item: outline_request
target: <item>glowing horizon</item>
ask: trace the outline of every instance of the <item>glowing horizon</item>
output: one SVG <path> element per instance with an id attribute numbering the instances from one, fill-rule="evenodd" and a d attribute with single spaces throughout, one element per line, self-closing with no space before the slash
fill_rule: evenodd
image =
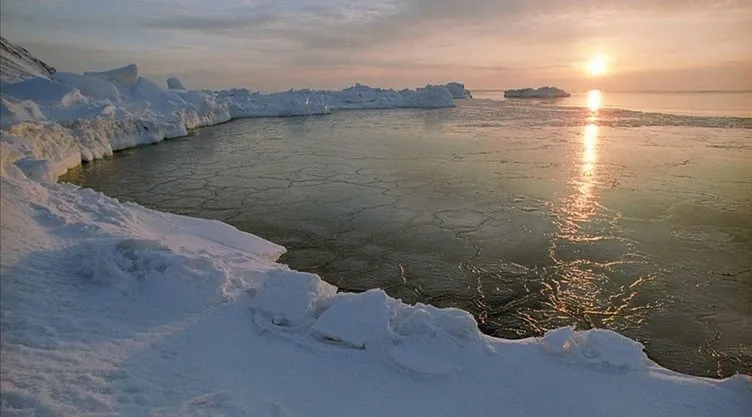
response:
<path id="1" fill-rule="evenodd" d="M 593 89 L 596 78 L 599 90 L 752 90 L 752 58 L 746 41 L 752 34 L 752 3 L 732 0 L 690 3 L 674 0 L 659 3 L 621 0 L 595 5 L 590 2 L 522 1 L 380 0 L 356 2 L 342 0 L 280 1 L 228 1 L 209 3 L 198 0 L 145 0 L 137 2 L 92 2 L 84 0 L 6 0 L 0 3 L 2 35 L 63 71 L 80 71 L 110 68 L 137 61 L 143 73 L 158 80 L 177 75 L 191 88 L 243 86 L 266 90 L 294 88 L 340 88 L 356 82 L 398 88 L 453 81 L 464 82 L 467 87 L 501 89 L 552 85 L 572 91 Z M 583 63 L 592 62 L 592 72 L 583 72 Z"/>

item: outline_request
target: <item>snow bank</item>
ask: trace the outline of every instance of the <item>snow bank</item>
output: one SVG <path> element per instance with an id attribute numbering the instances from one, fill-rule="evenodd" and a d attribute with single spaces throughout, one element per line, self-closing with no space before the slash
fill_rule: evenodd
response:
<path id="1" fill-rule="evenodd" d="M 576 332 L 571 326 L 547 332 L 541 341 L 544 348 L 552 354 L 578 364 L 585 364 L 608 369 L 620 369 L 643 370 L 647 368 L 650 362 L 643 350 L 643 345 L 612 331 L 597 329 L 586 332 Z"/>
<path id="2" fill-rule="evenodd" d="M 174 90 L 186 90 L 183 84 L 178 78 L 174 77 L 171 77 L 167 79 L 167 85 L 169 89 Z"/>
<path id="3" fill-rule="evenodd" d="M 178 89 L 166 89 L 139 74 L 135 64 L 108 71 L 88 72 L 83 75 L 62 72 L 54 75 L 53 80 L 38 77 L 11 84 L 3 84 L 0 96 L 0 122 L 6 136 L 23 138 L 33 144 L 24 149 L 26 173 L 38 179 L 45 178 L 53 180 L 70 165 L 71 153 L 55 154 L 49 149 L 43 154 L 34 154 L 40 148 L 39 144 L 53 138 L 56 149 L 78 149 L 81 161 L 88 161 L 110 155 L 117 150 L 186 135 L 190 129 L 217 124 L 236 118 L 315 115 L 326 114 L 335 109 L 361 109 L 415 107 L 430 108 L 454 106 L 452 95 L 445 86 L 428 86 L 414 90 L 393 91 L 359 85 L 340 91 L 293 90 L 279 93 L 263 94 L 245 89 L 236 89 L 216 91 L 189 91 Z M 36 128 L 16 124 L 39 123 Z"/>
<path id="4" fill-rule="evenodd" d="M 468 312 L 422 305 L 407 305 L 375 289 L 360 294 L 342 293 L 313 274 L 296 272 L 274 262 L 285 249 L 222 223 L 157 212 L 67 184 L 31 181 L 15 165 L 22 156 L 14 142 L 0 142 L 2 256 L 0 260 L 3 380 L 0 409 L 3 415 L 106 415 L 403 416 L 498 415 L 499 411 L 516 416 L 565 415 L 633 416 L 637 415 L 744 416 L 752 402 L 752 382 L 747 375 L 718 380 L 686 376 L 662 368 L 645 357 L 640 344 L 608 330 L 575 331 L 569 327 L 552 331 L 541 338 L 512 341 L 484 336 Z"/>
<path id="5" fill-rule="evenodd" d="M 504 97 L 509 98 L 545 98 L 543 99 L 570 97 L 570 94 L 563 90 L 555 87 L 541 87 L 537 89 L 530 88 L 506 90 L 504 93 Z"/>

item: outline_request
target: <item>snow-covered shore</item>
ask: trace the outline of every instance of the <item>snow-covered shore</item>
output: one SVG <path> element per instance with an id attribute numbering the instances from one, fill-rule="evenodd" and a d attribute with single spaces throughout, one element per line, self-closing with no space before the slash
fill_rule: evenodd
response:
<path id="1" fill-rule="evenodd" d="M 358 85 L 339 91 L 291 90 L 286 92 L 263 94 L 245 89 L 189 91 L 178 88 L 164 88 L 139 75 L 136 63 L 115 69 L 81 74 L 54 72 L 49 79 L 40 72 L 24 76 L 14 73 L 6 78 L 17 82 L 3 82 L 0 98 L 0 123 L 4 142 L 12 144 L 23 160 L 17 163 L 28 175 L 38 179 L 54 180 L 68 169 L 80 163 L 111 155 L 113 151 L 187 135 L 190 129 L 218 124 L 237 118 L 259 117 L 321 115 L 339 109 L 434 108 L 454 106 L 452 94 L 446 86 L 427 85 L 423 88 L 397 91 Z M 182 87 L 182 82 L 173 78 L 170 85 Z"/>
<path id="2" fill-rule="evenodd" d="M 0 146 L 1 247 L 0 272 L 2 321 L 0 411 L 5 415 L 318 416 L 583 416 L 679 415 L 684 416 L 744 416 L 752 407 L 752 382 L 745 376 L 715 380 L 684 375 L 661 368 L 646 357 L 640 344 L 610 331 L 557 329 L 540 338 L 511 341 L 484 336 L 466 311 L 407 305 L 377 289 L 360 294 L 341 293 L 315 275 L 293 271 L 276 262 L 284 248 L 219 222 L 158 212 L 54 180 L 64 169 L 127 147 L 184 135 L 190 128 L 222 122 L 237 117 L 320 114 L 335 108 L 432 107 L 451 103 L 451 96 L 443 86 L 397 92 L 359 86 L 340 92 L 295 91 L 264 96 L 244 90 L 202 92 L 163 89 L 125 69 L 95 76 L 53 75 L 79 87 L 62 88 L 42 78 L 3 90 L 4 128 Z"/>

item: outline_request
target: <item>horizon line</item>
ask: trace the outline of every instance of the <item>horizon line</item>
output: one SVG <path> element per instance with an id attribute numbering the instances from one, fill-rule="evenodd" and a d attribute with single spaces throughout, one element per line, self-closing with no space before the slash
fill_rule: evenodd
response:
<path id="1" fill-rule="evenodd" d="M 676 90 L 666 90 L 644 89 L 613 90 L 609 90 L 593 88 L 594 89 L 580 89 L 572 90 L 572 92 L 587 92 L 593 90 L 597 90 L 608 93 L 672 93 L 676 94 L 705 93 L 752 93 L 752 89 L 694 89 L 686 90 L 682 89 Z M 519 89 L 517 88 L 500 89 L 496 88 L 480 88 L 476 89 L 468 88 L 469 91 L 474 92 L 504 92 L 511 89 Z M 536 87 L 528 87 L 532 89 Z"/>

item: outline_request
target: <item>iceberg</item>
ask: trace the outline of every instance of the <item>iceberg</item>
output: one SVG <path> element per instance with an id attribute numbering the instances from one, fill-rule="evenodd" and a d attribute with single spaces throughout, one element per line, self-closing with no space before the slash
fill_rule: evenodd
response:
<path id="1" fill-rule="evenodd" d="M 541 87 L 537 89 L 529 88 L 505 90 L 504 97 L 509 98 L 544 98 L 544 99 L 569 97 L 571 95 L 564 90 L 554 87 Z"/>
<path id="2" fill-rule="evenodd" d="M 459 99 L 472 98 L 471 92 L 465 88 L 464 84 L 456 82 L 451 82 L 444 85 L 450 92 L 455 99 Z"/>
<path id="3" fill-rule="evenodd" d="M 375 109 L 398 108 L 429 108 L 452 107 L 454 103 L 452 95 L 446 87 L 442 86 L 430 85 L 414 90 L 405 89 L 399 90 L 375 88 L 360 84 L 338 91 L 320 91 L 331 109 Z"/>
<path id="4" fill-rule="evenodd" d="M 192 128 L 241 117 L 324 113 L 338 108 L 439 107 L 453 104 L 448 88 L 436 85 L 416 90 L 381 90 L 360 85 L 338 92 L 301 90 L 267 95 L 239 89 L 218 92 L 166 90 L 130 70 L 95 78 L 108 84 L 63 75 L 58 81 L 37 77 L 2 90 L 3 128 L 0 134 L 0 240 L 0 306 L 2 379 L 0 409 L 3 415 L 320 416 L 470 416 L 506 414 L 520 416 L 563 415 L 630 415 L 743 416 L 752 404 L 752 377 L 739 375 L 719 381 L 668 371 L 646 357 L 641 344 L 608 330 L 555 329 L 541 337 L 513 341 L 485 336 L 469 313 L 458 309 L 406 304 L 377 289 L 358 294 L 343 292 L 314 274 L 298 272 L 276 262 L 286 249 L 224 223 L 161 212 L 119 201 L 92 190 L 55 182 L 58 175 L 73 166 L 112 154 L 115 150 L 183 135 Z M 114 99 L 111 84 L 120 94 Z"/>

